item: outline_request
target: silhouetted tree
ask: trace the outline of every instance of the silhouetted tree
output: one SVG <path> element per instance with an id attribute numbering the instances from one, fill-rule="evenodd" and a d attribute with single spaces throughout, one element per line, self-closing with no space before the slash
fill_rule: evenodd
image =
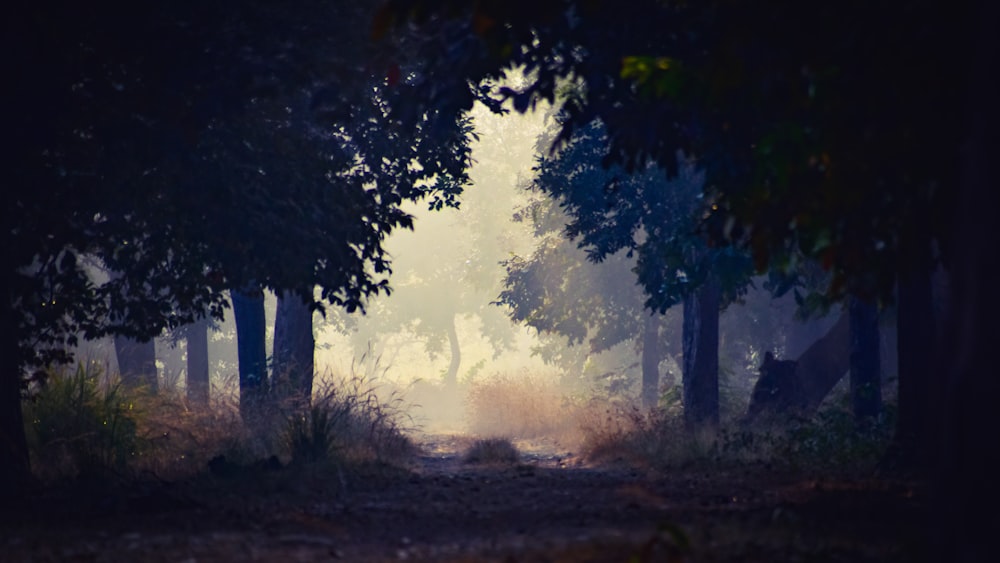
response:
<path id="1" fill-rule="evenodd" d="M 5 490 L 18 490 L 30 474 L 19 406 L 26 373 L 53 361 L 64 361 L 78 337 L 95 339 L 111 333 L 142 341 L 207 315 L 222 317 L 230 289 L 254 285 L 274 291 L 319 287 L 322 301 L 356 311 L 368 296 L 387 291 L 390 263 L 380 244 L 390 231 L 413 226 L 401 202 L 424 200 L 435 209 L 453 204 L 463 185 L 468 153 L 463 115 L 426 111 L 404 123 L 392 105 L 425 75 L 411 48 L 398 50 L 367 41 L 373 6 L 310 3 L 293 10 L 278 2 L 204 4 L 184 1 L 158 5 L 16 4 L 5 17 L 3 47 L 14 56 L 7 78 L 26 87 L 6 92 L 10 129 L 25 132 L 17 147 L 4 155 L 12 160 L 2 246 L 10 251 L 4 270 L 2 375 L 0 381 L 0 482 Z M 95 281 L 80 264 L 80 256 L 92 256 L 121 277 Z M 393 58 L 392 72 L 369 62 Z"/>

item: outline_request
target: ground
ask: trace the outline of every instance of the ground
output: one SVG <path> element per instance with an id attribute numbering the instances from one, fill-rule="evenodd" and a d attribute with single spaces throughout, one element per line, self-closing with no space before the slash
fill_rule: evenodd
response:
<path id="1" fill-rule="evenodd" d="M 922 550 L 921 487 L 902 480 L 817 478 L 761 466 L 711 470 L 692 468 L 667 472 L 620 465 L 592 465 L 551 441 L 516 442 L 524 455 L 517 465 L 468 465 L 460 457 L 469 440 L 458 435 L 423 436 L 421 453 L 409 468 L 374 465 L 350 470 L 332 467 L 260 468 L 172 483 L 150 480 L 126 485 L 86 484 L 44 490 L 27 504 L 1 509 L 0 560 L 5 561 L 343 561 L 523 562 L 686 561 L 830 561 L 861 562 L 918 560 Z"/>

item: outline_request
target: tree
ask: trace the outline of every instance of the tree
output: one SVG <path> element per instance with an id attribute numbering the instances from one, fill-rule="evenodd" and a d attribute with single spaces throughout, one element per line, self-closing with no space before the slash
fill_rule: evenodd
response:
<path id="1" fill-rule="evenodd" d="M 594 122 L 575 136 L 554 156 L 541 159 L 537 167 L 536 189 L 555 197 L 570 220 L 565 233 L 587 251 L 590 259 L 597 263 L 618 252 L 636 256 L 635 273 L 647 296 L 645 306 L 660 313 L 678 302 L 684 303 L 683 344 L 684 353 L 683 372 L 685 416 L 691 427 L 717 424 L 719 420 L 718 364 L 718 319 L 720 309 L 740 297 L 749 281 L 750 262 L 738 253 L 726 248 L 718 250 L 708 248 L 696 232 L 696 220 L 707 208 L 700 195 L 703 177 L 682 154 L 678 154 L 678 175 L 669 181 L 654 162 L 632 171 L 616 166 L 604 167 L 600 164 L 607 155 L 608 146 L 602 123 Z"/>
<path id="2" fill-rule="evenodd" d="M 627 258 L 625 251 L 607 257 L 599 264 L 587 259 L 587 253 L 564 235 L 565 225 L 571 220 L 558 210 L 556 200 L 549 197 L 537 197 L 515 212 L 515 220 L 528 224 L 538 242 L 529 256 L 512 256 L 503 262 L 506 272 L 503 289 L 495 302 L 504 307 L 511 319 L 545 334 L 559 335 L 570 347 L 586 343 L 588 354 L 599 354 L 627 342 L 641 354 L 641 401 L 648 409 L 658 404 L 660 387 L 659 366 L 667 349 L 665 340 L 667 335 L 662 315 L 645 310 L 643 290 L 636 284 L 622 283 L 634 277 L 635 258 Z M 577 374 L 582 373 L 582 366 L 573 365 L 567 371 Z"/>
<path id="3" fill-rule="evenodd" d="M 313 311 L 309 304 L 294 293 L 288 292 L 278 297 L 274 325 L 274 335 L 272 369 L 274 385 L 278 387 L 278 397 L 289 396 L 300 401 L 308 402 L 312 392 L 315 363 L 314 359 L 315 341 L 313 334 Z"/>
<path id="4" fill-rule="evenodd" d="M 3 375 L 0 379 L 0 468 L 4 490 L 16 490 L 29 476 L 20 405 L 24 371 L 69 357 L 66 351 L 78 339 L 114 334 L 142 341 L 207 315 L 222 317 L 230 289 L 309 291 L 317 285 L 325 303 L 357 310 L 370 295 L 388 291 L 390 262 L 380 245 L 389 231 L 413 225 L 400 203 L 425 199 L 435 208 L 453 205 L 462 188 L 468 155 L 463 115 L 426 111 L 404 123 L 392 106 L 422 75 L 415 59 L 367 41 L 364 23 L 371 20 L 372 6 L 312 4 L 293 11 L 269 2 L 212 4 L 180 2 L 157 6 L 18 5 L 12 8 L 3 47 L 18 56 L 8 77 L 28 87 L 9 92 L 9 128 L 25 132 L 21 143 L 6 156 L 13 160 L 2 245 L 12 251 L 4 268 Z M 96 282 L 81 265 L 82 256 L 91 256 L 122 277 Z M 400 74 L 367 63 L 389 54 Z"/>
<path id="5" fill-rule="evenodd" d="M 210 379 L 208 341 L 208 335 L 210 324 L 208 320 L 203 318 L 198 320 L 184 328 L 184 337 L 186 342 L 187 360 L 186 382 L 187 392 L 187 398 L 190 404 L 206 409 L 210 403 Z"/>

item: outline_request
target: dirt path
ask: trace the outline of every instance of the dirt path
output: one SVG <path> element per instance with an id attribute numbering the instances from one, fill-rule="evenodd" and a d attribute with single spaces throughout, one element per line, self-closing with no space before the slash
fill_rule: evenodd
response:
<path id="1" fill-rule="evenodd" d="M 424 439 L 424 451 L 409 469 L 375 468 L 359 473 L 279 470 L 234 478 L 179 485 L 133 486 L 126 491 L 94 488 L 70 496 L 52 491 L 6 519 L 0 531 L 0 561 L 482 561 L 769 561 L 912 561 L 919 547 L 910 533 L 919 522 L 919 492 L 906 484 L 875 482 L 822 482 L 752 469 L 706 472 L 690 471 L 666 475 L 636 469 L 588 466 L 570 451 L 552 442 L 520 442 L 524 456 L 520 464 L 504 466 L 469 466 L 459 457 L 469 440 L 456 436 L 434 436 Z"/>

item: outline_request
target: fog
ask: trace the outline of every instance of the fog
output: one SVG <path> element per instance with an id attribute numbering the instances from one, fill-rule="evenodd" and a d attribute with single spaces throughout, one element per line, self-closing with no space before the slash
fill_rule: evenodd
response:
<path id="1" fill-rule="evenodd" d="M 529 257 L 540 242 L 533 234 L 530 221 L 515 221 L 515 214 L 544 195 L 529 190 L 539 150 L 547 147 L 539 138 L 551 124 L 551 112 L 543 106 L 532 112 L 495 115 L 479 104 L 472 113 L 478 140 L 473 143 L 471 182 L 460 198 L 460 207 L 429 211 L 425 202 L 408 203 L 405 209 L 415 217 L 414 230 L 395 230 L 384 243 L 392 258 L 391 295 L 381 295 L 369 301 L 365 312 L 350 313 L 327 305 L 326 315 L 314 314 L 316 388 L 354 378 L 377 390 L 384 401 L 400 400 L 415 428 L 429 431 L 510 434 L 518 430 L 470 418 L 467 406 L 470 389 L 481 393 L 493 380 L 543 382 L 554 403 L 562 396 L 615 396 L 635 400 L 641 381 L 641 337 L 636 333 L 605 349 L 587 339 L 572 346 L 563 336 L 544 334 L 511 320 L 507 307 L 496 304 L 506 273 L 503 262 L 513 257 Z M 763 288 L 765 279 L 755 280 L 742 302 L 727 307 L 720 316 L 720 390 L 723 411 L 731 418 L 745 411 L 765 350 L 784 358 L 796 358 L 833 326 L 838 314 L 816 315 L 804 322 L 796 317 L 796 304 L 791 294 L 775 299 Z M 214 393 L 234 402 L 238 396 L 235 328 L 230 311 L 209 337 Z M 661 397 L 681 388 L 681 305 L 666 310 L 660 334 L 661 359 L 658 366 Z M 183 388 L 186 356 L 184 340 L 169 334 L 157 339 L 157 361 L 162 386 Z M 634 293 L 634 299 L 644 299 L 628 260 L 619 256 L 615 260 L 588 266 L 587 273 L 621 287 L 609 291 Z M 891 382 L 895 375 L 892 325 L 884 323 L 882 357 L 884 378 Z M 91 345 L 82 356 L 105 364 L 109 373 L 118 370 L 110 341 Z M 265 294 L 268 352 L 272 347 L 276 301 L 274 294 Z M 561 280 L 564 272 L 549 272 L 550 279 Z M 504 421 L 517 416 L 495 416 Z"/>

